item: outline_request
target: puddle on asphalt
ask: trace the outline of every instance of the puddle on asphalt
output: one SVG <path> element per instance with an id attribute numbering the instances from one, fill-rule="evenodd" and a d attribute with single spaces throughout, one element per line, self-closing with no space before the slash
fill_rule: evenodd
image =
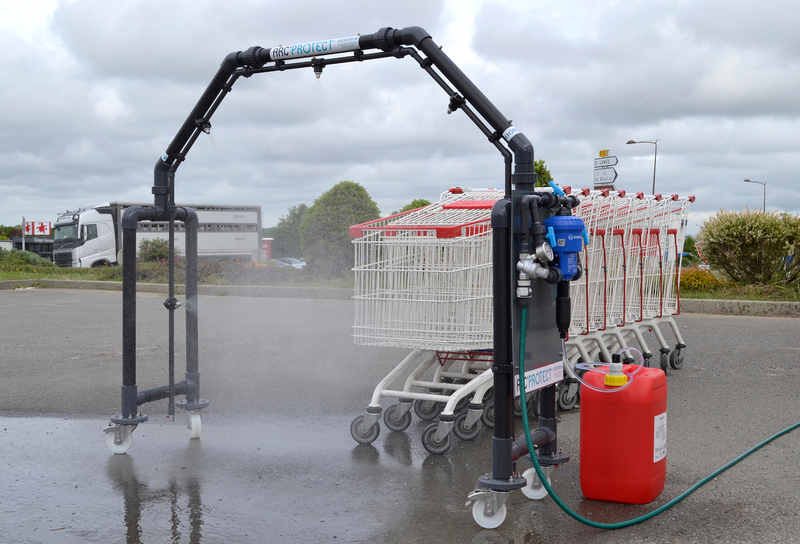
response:
<path id="1" fill-rule="evenodd" d="M 237 421 L 224 421 L 212 414 L 204 418 L 202 439 L 192 441 L 182 423 L 148 421 L 133 432 L 135 442 L 127 455 L 112 455 L 101 431 L 105 421 L 95 419 L 18 418 L 0 417 L 0 534 L 4 543 L 119 543 L 316 542 L 326 541 L 351 542 L 380 541 L 411 516 L 421 521 L 442 513 L 410 499 L 424 495 L 437 504 L 463 502 L 467 492 L 453 484 L 463 469 L 470 475 L 464 489 L 474 486 L 476 470 L 454 465 L 449 456 L 427 456 L 415 438 L 403 433 L 388 433 L 371 446 L 356 445 L 347 431 L 350 420 L 342 417 L 318 418 L 280 423 L 253 421 L 252 415 Z M 464 523 L 473 524 L 467 509 L 457 509 L 457 517 Z"/>

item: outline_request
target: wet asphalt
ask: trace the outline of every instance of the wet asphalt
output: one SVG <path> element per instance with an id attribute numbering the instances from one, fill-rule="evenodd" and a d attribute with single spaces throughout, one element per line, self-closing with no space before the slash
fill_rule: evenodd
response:
<path id="1" fill-rule="evenodd" d="M 134 430 L 134 445 L 126 455 L 112 455 L 101 430 L 119 409 L 121 377 L 121 292 L 27 288 L 0 294 L 0 543 L 288 543 L 323 542 L 384 543 L 719 542 L 799 542 L 800 534 L 800 430 L 776 439 L 660 516 L 617 532 L 590 528 L 567 517 L 550 498 L 532 502 L 516 491 L 509 500 L 507 520 L 496 531 L 478 528 L 464 502 L 480 476 L 491 469 L 491 429 L 484 428 L 473 442 L 458 441 L 444 456 L 428 455 L 419 438 L 427 423 L 416 419 L 404 433 L 391 432 L 381 423 L 381 435 L 372 445 L 357 445 L 348 432 L 351 420 L 363 412 L 377 382 L 407 355 L 408 350 L 354 346 L 350 335 L 354 312 L 353 301 L 200 296 L 200 352 L 201 394 L 212 403 L 202 416 L 202 439 L 191 440 L 181 412 L 173 423 L 168 420 L 166 400 L 142 407 L 151 420 Z M 768 437 L 800 421 L 799 385 L 800 321 L 791 318 L 739 317 L 684 314 L 675 318 L 688 348 L 683 368 L 669 371 L 667 476 L 665 490 L 651 505 L 631 506 L 583 499 L 578 485 L 580 409 L 560 413 L 559 444 L 573 459 L 552 474 L 553 489 L 578 513 L 601 522 L 620 521 L 641 515 L 677 496 L 705 476 Z M 164 295 L 139 294 L 137 312 L 138 387 L 148 388 L 167 384 L 167 311 L 163 308 Z M 183 313 L 177 310 L 177 378 L 183 373 Z M 520 472 L 531 466 L 521 459 Z"/>

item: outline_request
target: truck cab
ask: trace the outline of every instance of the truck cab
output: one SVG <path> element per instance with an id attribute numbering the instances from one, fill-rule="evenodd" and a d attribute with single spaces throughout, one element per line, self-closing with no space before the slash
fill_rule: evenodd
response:
<path id="1" fill-rule="evenodd" d="M 54 261 L 57 266 L 66 267 L 81 267 L 85 268 L 103 266 L 116 262 L 116 246 L 112 219 L 111 215 L 97 210 L 103 210 L 103 204 L 61 214 L 53 228 L 54 235 L 53 246 Z"/>

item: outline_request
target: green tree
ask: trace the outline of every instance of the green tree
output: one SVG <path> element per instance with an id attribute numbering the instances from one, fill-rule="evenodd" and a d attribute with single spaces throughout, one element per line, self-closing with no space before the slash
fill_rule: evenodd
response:
<path id="1" fill-rule="evenodd" d="M 14 236 L 19 236 L 22 235 L 21 226 L 10 226 L 0 225 L 0 239 L 10 239 Z"/>
<path id="2" fill-rule="evenodd" d="M 534 162 L 534 169 L 537 175 L 537 180 L 536 187 L 547 187 L 549 182 L 553 181 L 553 178 L 543 159 L 539 159 Z"/>
<path id="3" fill-rule="evenodd" d="M 409 211 L 426 206 L 430 205 L 432 203 L 426 199 L 414 199 L 414 200 L 399 210 L 394 212 L 390 215 L 393 215 Z"/>
<path id="4" fill-rule="evenodd" d="M 306 204 L 300 204 L 289 209 L 286 215 L 281 216 L 276 226 L 268 229 L 267 236 L 273 238 L 272 243 L 272 258 L 290 257 L 299 258 L 303 256 L 301 229 L 304 218 L 309 208 Z"/>
<path id="5" fill-rule="evenodd" d="M 352 181 L 342 181 L 320 196 L 307 211 L 303 219 L 301 232 L 303 252 L 309 271 L 315 275 L 328 276 L 341 276 L 353 269 L 354 255 L 349 232 L 349 226 L 380 218 L 380 211 L 377 205 L 371 198 L 364 187 Z"/>

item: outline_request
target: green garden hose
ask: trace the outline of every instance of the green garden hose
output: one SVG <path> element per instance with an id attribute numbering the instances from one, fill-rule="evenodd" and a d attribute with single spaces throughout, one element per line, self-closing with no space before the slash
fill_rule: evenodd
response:
<path id="1" fill-rule="evenodd" d="M 576 520 L 592 527 L 602 529 L 620 529 L 643 522 L 660 514 L 684 499 L 703 485 L 775 439 L 794 430 L 800 426 L 799 422 L 777 433 L 763 441 L 704 478 L 680 495 L 650 513 L 627 521 L 612 523 L 602 523 L 593 521 L 581 516 L 569 508 L 556 494 L 545 477 L 536 457 L 530 432 L 526 402 L 524 357 L 525 347 L 525 333 L 527 326 L 527 307 L 521 307 L 520 358 L 519 372 L 520 380 L 520 395 L 524 433 L 532 462 L 538 476 L 548 493 L 562 510 Z"/>

